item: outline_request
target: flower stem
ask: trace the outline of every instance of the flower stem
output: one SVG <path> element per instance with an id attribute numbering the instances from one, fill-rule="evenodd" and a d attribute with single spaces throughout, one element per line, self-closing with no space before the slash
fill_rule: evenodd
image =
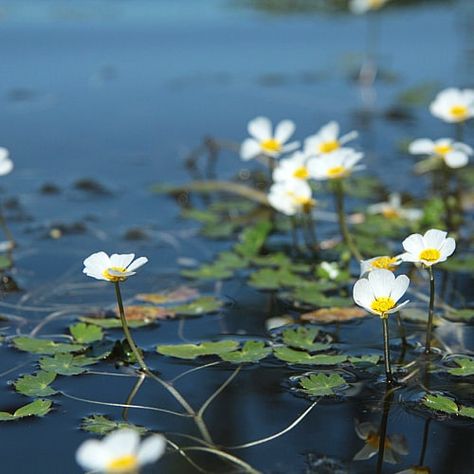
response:
<path id="1" fill-rule="evenodd" d="M 429 354 L 431 347 L 431 338 L 433 322 L 434 310 L 435 286 L 434 275 L 433 271 L 432 266 L 429 266 L 428 269 L 430 280 L 430 293 L 429 308 L 427 328 L 426 333 L 425 354 Z"/>
<path id="2" fill-rule="evenodd" d="M 138 363 L 142 369 L 145 373 L 149 373 L 150 371 L 147 366 L 142 357 L 134 341 L 128 326 L 124 310 L 123 303 L 119 283 L 118 281 L 114 282 L 117 301 L 119 309 L 120 317 L 123 331 L 129 345 Z"/>
<path id="3" fill-rule="evenodd" d="M 344 204 L 344 187 L 342 179 L 335 179 L 334 182 L 334 189 L 336 204 L 336 208 L 338 216 L 339 225 L 341 233 L 346 244 L 354 258 L 359 261 L 363 260 L 362 256 L 354 242 L 348 228 L 346 220 Z"/>
<path id="4" fill-rule="evenodd" d="M 384 349 L 384 360 L 386 376 L 386 380 L 388 384 L 392 384 L 394 380 L 393 379 L 390 360 L 389 332 L 388 319 L 388 315 L 386 314 L 381 315 L 383 329 Z"/>
<path id="5" fill-rule="evenodd" d="M 1 227 L 4 234 L 10 244 L 12 250 L 16 246 L 16 242 L 12 233 L 8 226 L 5 218 L 3 212 L 3 210 L 0 206 L 0 227 Z"/>

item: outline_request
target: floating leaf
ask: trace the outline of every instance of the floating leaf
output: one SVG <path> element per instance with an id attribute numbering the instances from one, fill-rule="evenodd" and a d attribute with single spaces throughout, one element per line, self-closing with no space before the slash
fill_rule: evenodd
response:
<path id="1" fill-rule="evenodd" d="M 87 324 L 83 322 L 79 322 L 69 327 L 71 334 L 77 342 L 82 344 L 86 344 L 102 340 L 103 336 L 103 331 L 99 326 L 91 324 Z"/>
<path id="2" fill-rule="evenodd" d="M 94 416 L 87 417 L 82 420 L 81 427 L 84 431 L 102 435 L 105 435 L 110 432 L 115 430 L 128 428 L 138 432 L 138 433 L 142 435 L 147 433 L 148 429 L 144 427 L 138 426 L 130 423 L 124 422 L 118 421 L 120 422 L 113 421 L 106 417 L 102 415 L 92 415 Z"/>
<path id="3" fill-rule="evenodd" d="M 214 297 L 208 296 L 203 296 L 194 301 L 184 305 L 176 306 L 171 308 L 177 315 L 190 316 L 206 314 L 212 313 L 217 311 L 221 309 L 224 303 L 220 300 Z"/>
<path id="4" fill-rule="evenodd" d="M 91 365 L 97 362 L 96 359 L 83 356 L 74 356 L 70 354 L 59 353 L 54 355 L 54 357 L 45 357 L 39 360 L 41 369 L 44 371 L 66 376 L 73 375 L 77 375 L 82 373 L 86 370 L 86 366 Z"/>
<path id="5" fill-rule="evenodd" d="M 304 287 L 296 288 L 294 292 L 291 295 L 292 299 L 297 302 L 307 304 L 318 307 L 346 307 L 353 306 L 352 298 L 335 296 L 326 296 L 319 289 L 319 292 L 315 291 L 314 287 L 310 286 L 306 286 Z"/>
<path id="6" fill-rule="evenodd" d="M 448 397 L 438 394 L 431 394 L 427 393 L 422 400 L 423 405 L 427 407 L 432 410 L 439 411 L 448 414 L 452 414 L 457 415 L 459 411 L 458 407 L 454 400 Z"/>
<path id="7" fill-rule="evenodd" d="M 299 275 L 292 272 L 289 268 L 284 267 L 279 269 L 263 268 L 252 273 L 248 283 L 254 287 L 260 289 L 279 289 L 283 287 L 295 287 L 305 285 L 307 284 L 307 279 Z"/>
<path id="8" fill-rule="evenodd" d="M 282 335 L 284 344 L 294 348 L 301 349 L 311 352 L 326 350 L 330 348 L 330 344 L 318 342 L 314 342 L 319 332 L 319 329 L 314 327 L 309 327 L 301 326 L 295 329 L 291 329 L 291 328 L 284 330 Z"/>
<path id="9" fill-rule="evenodd" d="M 264 244 L 268 235 L 272 229 L 272 225 L 270 221 L 260 221 L 252 227 L 248 227 L 244 230 L 242 232 L 239 237 L 240 242 L 235 245 L 234 248 L 237 253 L 244 257 L 249 258 L 256 256 L 259 252 Z"/>
<path id="10" fill-rule="evenodd" d="M 214 263 L 219 266 L 232 270 L 244 268 L 248 265 L 248 261 L 240 255 L 232 252 L 221 252 L 218 256 L 217 260 Z"/>
<path id="11" fill-rule="evenodd" d="M 13 264 L 12 259 L 5 255 L 0 255 L 0 271 L 2 271 L 7 270 L 11 268 Z"/>
<path id="12" fill-rule="evenodd" d="M 347 384 L 343 377 L 336 373 L 326 374 L 322 373 L 312 374 L 308 377 L 301 378 L 299 382 L 303 392 L 311 396 L 331 396 L 336 395 L 335 389 L 341 389 L 347 386 Z"/>
<path id="13" fill-rule="evenodd" d="M 196 269 L 187 269 L 180 272 L 183 277 L 195 279 L 210 279 L 214 280 L 231 278 L 233 275 L 233 271 L 228 269 L 227 267 L 221 266 L 217 264 L 207 264 L 203 265 Z"/>
<path id="14" fill-rule="evenodd" d="M 354 356 L 349 356 L 348 360 L 351 364 L 356 365 L 367 365 L 365 364 L 375 365 L 379 362 L 381 358 L 380 355 L 372 354 L 366 354 L 368 355 Z"/>
<path id="15" fill-rule="evenodd" d="M 120 319 L 115 317 L 105 318 L 81 317 L 79 319 L 84 322 L 96 325 L 102 328 L 106 329 L 121 328 L 122 326 Z M 151 320 L 140 320 L 132 320 L 128 321 L 129 327 L 134 328 L 144 326 L 151 323 Z"/>
<path id="16" fill-rule="evenodd" d="M 448 369 L 448 373 L 458 376 L 467 376 L 474 375 L 474 359 L 466 357 L 457 357 L 452 360 L 460 367 Z"/>
<path id="17" fill-rule="evenodd" d="M 159 305 L 163 304 L 172 303 L 179 303 L 187 301 L 199 297 L 199 292 L 195 289 L 188 286 L 180 286 L 174 290 L 166 292 L 160 293 L 141 293 L 136 295 L 135 298 L 138 300 Z"/>
<path id="18" fill-rule="evenodd" d="M 51 340 L 20 336 L 21 337 L 16 337 L 12 340 L 15 347 L 20 350 L 32 353 L 41 354 L 50 354 L 74 352 L 80 351 L 84 349 L 84 345 L 77 344 L 57 343 Z"/>
<path id="19" fill-rule="evenodd" d="M 367 312 L 359 308 L 353 307 L 342 308 L 334 307 L 328 308 L 321 308 L 317 310 L 305 313 L 300 316 L 302 321 L 308 321 L 320 323 L 324 323 L 347 322 L 366 317 L 368 316 Z"/>
<path id="20" fill-rule="evenodd" d="M 445 318 L 451 321 L 460 322 L 469 322 L 473 320 L 474 320 L 474 308 L 466 308 L 468 309 L 463 309 L 452 311 L 450 311 L 445 314 Z"/>
<path id="21" fill-rule="evenodd" d="M 19 378 L 14 384 L 16 391 L 22 394 L 32 397 L 43 397 L 53 395 L 57 391 L 49 386 L 56 378 L 56 374 L 51 372 L 40 371 L 32 375 L 25 375 Z"/>
<path id="22" fill-rule="evenodd" d="M 459 410 L 459 414 L 462 416 L 468 417 L 470 418 L 474 418 L 474 407 L 462 406 L 461 406 Z"/>
<path id="23" fill-rule="evenodd" d="M 267 255 L 259 256 L 254 256 L 252 259 L 252 263 L 258 266 L 267 267 L 265 266 L 273 267 L 292 266 L 292 261 L 288 256 L 280 252 L 272 253 Z"/>
<path id="24" fill-rule="evenodd" d="M 218 356 L 225 361 L 235 363 L 247 363 L 256 362 L 268 356 L 272 351 L 270 347 L 265 347 L 265 343 L 262 341 L 246 341 L 241 350 L 224 353 Z"/>
<path id="25" fill-rule="evenodd" d="M 336 365 L 344 362 L 347 360 L 347 356 L 343 355 L 311 355 L 307 352 L 295 350 L 287 347 L 279 347 L 274 349 L 274 355 L 281 360 L 293 364 L 329 365 Z"/>
<path id="26" fill-rule="evenodd" d="M 166 345 L 161 345 L 157 346 L 157 352 L 163 355 L 185 359 L 194 359 L 199 356 L 218 355 L 238 350 L 239 345 L 238 341 L 228 340 L 223 341 L 213 342 L 204 342 L 200 344 L 188 344 Z"/>
<path id="27" fill-rule="evenodd" d="M 19 408 L 12 414 L 8 412 L 0 412 L 0 421 L 12 421 L 20 419 L 25 417 L 32 416 L 36 416 L 41 417 L 47 414 L 51 409 L 52 401 L 43 399 L 38 399 L 24 406 Z"/>
<path id="28" fill-rule="evenodd" d="M 174 318 L 176 315 L 175 311 L 172 308 L 147 305 L 129 305 L 125 307 L 125 312 L 127 321 L 140 321 L 151 322 L 158 319 L 163 319 Z"/>

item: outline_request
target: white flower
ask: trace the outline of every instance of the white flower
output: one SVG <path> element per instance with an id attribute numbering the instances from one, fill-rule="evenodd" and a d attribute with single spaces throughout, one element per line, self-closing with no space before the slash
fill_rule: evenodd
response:
<path id="1" fill-rule="evenodd" d="M 474 116 L 474 89 L 463 89 L 449 88 L 439 92 L 435 99 L 430 105 L 430 112 L 436 117 L 450 123 L 461 122 L 465 121 Z"/>
<path id="2" fill-rule="evenodd" d="M 327 275 L 330 280 L 334 280 L 339 276 L 340 272 L 338 264 L 335 262 L 330 263 L 326 261 L 322 261 L 320 265 L 320 269 L 327 274 Z"/>
<path id="3" fill-rule="evenodd" d="M 381 8 L 390 0 L 350 0 L 349 7 L 352 13 L 357 14 L 362 14 L 367 12 L 371 10 L 376 10 Z"/>
<path id="4" fill-rule="evenodd" d="M 460 142 L 455 142 L 448 138 L 439 139 L 435 141 L 425 138 L 421 139 L 418 139 L 412 142 L 409 147 L 410 154 L 419 154 L 441 157 L 449 168 L 459 168 L 467 165 L 469 161 L 469 157 L 474 153 L 473 149 L 469 146 Z"/>
<path id="5" fill-rule="evenodd" d="M 3 147 L 0 147 L 0 176 L 5 175 L 11 172 L 13 168 L 13 163 L 11 159 L 9 157 L 9 150 Z"/>
<path id="6" fill-rule="evenodd" d="M 83 273 L 94 278 L 101 280 L 105 280 L 113 282 L 124 281 L 130 276 L 134 275 L 136 270 L 145 264 L 149 260 L 145 257 L 137 258 L 134 262 L 135 254 L 113 254 L 109 257 L 105 252 L 101 251 L 93 254 L 86 258 L 83 263 L 84 265 Z"/>
<path id="7" fill-rule="evenodd" d="M 161 435 L 152 435 L 140 443 L 140 436 L 136 431 L 129 429 L 120 429 L 109 434 L 102 440 L 87 440 L 80 445 L 76 453 L 76 461 L 84 470 L 109 474 L 116 473 L 137 473 L 139 468 L 144 465 L 153 463 L 159 459 L 164 453 L 166 446 L 166 439 Z"/>
<path id="8" fill-rule="evenodd" d="M 349 176 L 353 171 L 364 168 L 361 166 L 355 166 L 363 157 L 363 153 L 357 152 L 349 148 L 341 148 L 329 153 L 308 159 L 307 165 L 312 179 L 322 180 L 343 178 Z"/>
<path id="9" fill-rule="evenodd" d="M 423 236 L 420 234 L 412 234 L 403 241 L 403 247 L 406 252 L 400 255 L 402 261 L 409 262 L 421 263 L 427 266 L 431 266 L 437 263 L 445 261 L 455 250 L 456 244 L 453 238 L 446 238 L 447 232 L 435 229 L 429 229 Z"/>
<path id="10" fill-rule="evenodd" d="M 381 214 L 387 218 L 400 218 L 412 221 L 416 221 L 422 218 L 424 212 L 420 209 L 410 208 L 403 208 L 401 205 L 401 197 L 399 193 L 391 193 L 388 198 L 388 201 L 375 204 L 368 206 L 367 211 L 370 214 Z"/>
<path id="11" fill-rule="evenodd" d="M 398 256 L 393 257 L 387 256 L 380 256 L 365 260 L 360 261 L 360 272 L 361 276 L 366 274 L 374 270 L 379 269 L 385 269 L 393 272 L 396 268 L 401 262 L 401 258 Z"/>
<path id="12" fill-rule="evenodd" d="M 252 138 L 245 139 L 240 148 L 240 155 L 243 160 L 249 160 L 256 157 L 261 154 L 275 158 L 279 156 L 283 153 L 293 151 L 299 146 L 299 142 L 286 143 L 293 134 L 295 129 L 295 123 L 289 120 L 283 120 L 277 125 L 273 134 L 271 121 L 265 117 L 257 117 L 248 123 L 248 131 Z"/>
<path id="13" fill-rule="evenodd" d="M 408 303 L 408 300 L 398 305 L 397 304 L 398 300 L 403 296 L 407 289 L 410 281 L 406 275 L 401 275 L 396 278 L 391 271 L 384 269 L 376 269 L 368 273 L 367 277 L 359 279 L 355 284 L 353 288 L 353 298 L 356 304 L 364 308 L 369 312 L 380 316 L 384 318 L 389 314 L 399 311 L 399 309 Z"/>
<path id="14" fill-rule="evenodd" d="M 285 182 L 274 183 L 271 187 L 268 195 L 268 199 L 272 207 L 284 214 L 290 216 L 303 212 L 307 212 L 313 207 L 315 203 L 311 196 L 312 196 L 312 192 L 308 182 L 301 180 L 290 180 Z"/>
<path id="15" fill-rule="evenodd" d="M 325 125 L 315 134 L 308 137 L 304 143 L 304 152 L 309 156 L 329 153 L 342 147 L 346 143 L 358 137 L 358 133 L 356 131 L 352 131 L 340 137 L 339 136 L 339 123 L 332 121 Z"/>
<path id="16" fill-rule="evenodd" d="M 304 153 L 297 151 L 288 158 L 279 161 L 273 173 L 273 180 L 276 182 L 283 182 L 291 179 L 306 180 L 309 178 L 309 171 L 306 165 L 308 158 Z"/>
<path id="17" fill-rule="evenodd" d="M 355 420 L 355 430 L 358 437 L 366 442 L 364 446 L 354 457 L 353 460 L 360 461 L 370 459 L 378 453 L 380 440 L 379 429 L 373 424 L 369 422 L 363 422 L 361 423 L 357 420 Z M 400 462 L 399 455 L 407 455 L 409 451 L 406 440 L 403 435 L 395 434 L 385 437 L 384 462 L 395 464 Z"/>

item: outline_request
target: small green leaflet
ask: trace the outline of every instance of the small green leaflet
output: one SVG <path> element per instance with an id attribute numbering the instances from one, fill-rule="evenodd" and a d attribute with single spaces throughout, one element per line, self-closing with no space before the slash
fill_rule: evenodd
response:
<path id="1" fill-rule="evenodd" d="M 163 355 L 185 359 L 194 359 L 199 356 L 218 355 L 238 350 L 239 345 L 238 341 L 228 340 L 223 341 L 213 342 L 204 342 L 200 344 L 189 344 L 167 345 L 161 345 L 157 346 L 157 352 Z"/>
<path id="2" fill-rule="evenodd" d="M 16 392 L 32 397 L 43 397 L 53 395 L 57 391 L 50 387 L 50 384 L 56 379 L 56 374 L 51 372 L 40 371 L 32 375 L 25 375 L 19 378 L 14 384 Z"/>
<path id="3" fill-rule="evenodd" d="M 224 353 L 218 356 L 225 361 L 233 363 L 249 363 L 256 362 L 268 356 L 272 351 L 270 347 L 265 347 L 265 343 L 262 341 L 246 341 L 241 350 Z"/>
<path id="4" fill-rule="evenodd" d="M 260 289 L 279 289 L 283 287 L 298 287 L 307 284 L 307 278 L 294 273 L 288 268 L 270 269 L 272 268 L 263 268 L 252 273 L 249 280 L 249 284 L 254 287 Z"/>
<path id="5" fill-rule="evenodd" d="M 120 328 L 122 327 L 120 319 L 115 317 L 105 318 L 81 317 L 79 319 L 84 322 L 90 324 L 102 327 L 100 328 L 109 329 Z M 127 323 L 130 328 L 135 328 L 144 326 L 153 322 L 154 321 L 140 320 L 128 320 Z"/>
<path id="6" fill-rule="evenodd" d="M 343 377 L 336 373 L 326 374 L 322 373 L 312 374 L 308 377 L 301 378 L 299 382 L 303 392 L 311 396 L 329 396 L 336 395 L 335 389 L 340 389 L 345 388 L 347 384 Z"/>
<path id="7" fill-rule="evenodd" d="M 59 353 L 54 355 L 54 357 L 45 357 L 39 360 L 41 369 L 45 371 L 55 373 L 55 374 L 67 376 L 80 374 L 86 371 L 86 366 L 96 363 L 98 361 L 93 358 L 88 358 L 84 356 L 74 356 L 71 354 L 63 354 Z"/>
<path id="8" fill-rule="evenodd" d="M 232 277 L 234 272 L 227 267 L 216 264 L 206 264 L 201 266 L 196 269 L 189 269 L 183 270 L 179 273 L 186 278 L 197 279 L 209 279 L 214 280 L 227 279 Z"/>
<path id="9" fill-rule="evenodd" d="M 381 357 L 381 356 L 374 354 L 366 354 L 368 355 L 353 356 L 349 356 L 348 359 L 350 363 L 357 366 L 358 365 L 375 365 L 380 361 Z"/>
<path id="10" fill-rule="evenodd" d="M 283 341 L 287 346 L 298 349 L 302 349 L 310 352 L 321 351 L 329 349 L 330 345 L 325 343 L 315 342 L 315 340 L 319 332 L 319 329 L 315 327 L 309 327 L 301 326 L 295 329 L 288 329 L 284 330 L 282 335 Z"/>
<path id="11" fill-rule="evenodd" d="M 242 231 L 239 237 L 240 242 L 235 245 L 234 248 L 237 253 L 244 257 L 249 258 L 256 256 L 264 244 L 268 235 L 272 228 L 272 223 L 269 221 L 260 221 L 252 227 L 249 227 Z"/>
<path id="12" fill-rule="evenodd" d="M 103 332 L 100 326 L 91 324 L 87 324 L 83 322 L 80 322 L 70 326 L 69 330 L 77 343 L 86 344 L 102 340 L 103 336 Z"/>
<path id="13" fill-rule="evenodd" d="M 169 309 L 176 313 L 177 315 L 188 316 L 207 314 L 215 312 L 222 308 L 224 302 L 214 297 L 208 296 L 203 296 L 189 303 L 182 305 L 170 307 Z"/>
<path id="14" fill-rule="evenodd" d="M 308 285 L 296 288 L 291 296 L 297 302 L 309 304 L 316 307 L 348 307 L 353 305 L 353 302 L 351 298 L 336 296 L 327 296 L 322 293 L 322 285 L 317 284 L 315 285 Z M 329 285 L 333 285 L 330 282 Z"/>
<path id="15" fill-rule="evenodd" d="M 60 353 L 76 352 L 84 349 L 84 345 L 77 344 L 57 343 L 51 340 L 20 336 L 13 338 L 13 343 L 16 348 L 23 351 L 39 354 L 46 354 L 50 355 Z"/>
<path id="16" fill-rule="evenodd" d="M 140 434 L 144 434 L 148 431 L 147 428 L 124 422 L 117 422 L 113 421 L 106 417 L 102 415 L 92 415 L 94 416 L 87 417 L 83 419 L 81 425 L 81 429 L 88 432 L 104 435 L 114 430 L 126 428 L 131 429 L 136 431 Z"/>
<path id="17" fill-rule="evenodd" d="M 452 360 L 460 367 L 448 369 L 448 373 L 457 376 L 467 376 L 474 375 L 474 359 L 466 357 L 457 357 Z"/>
<path id="18" fill-rule="evenodd" d="M 428 408 L 432 410 L 441 412 L 446 414 L 453 415 L 460 415 L 465 417 L 474 418 L 474 407 L 458 405 L 452 398 L 445 396 L 440 394 L 426 393 L 422 400 L 422 404 Z"/>
<path id="19" fill-rule="evenodd" d="M 311 355 L 307 352 L 296 350 L 286 347 L 279 347 L 274 349 L 274 356 L 281 360 L 293 364 L 329 365 L 336 365 L 344 362 L 347 360 L 347 356 L 343 355 Z"/>
<path id="20" fill-rule="evenodd" d="M 463 416 L 470 418 L 474 418 L 474 407 L 462 406 L 460 406 L 459 413 L 462 417 Z"/>
<path id="21" fill-rule="evenodd" d="M 0 421 L 14 421 L 25 417 L 32 416 L 36 416 L 41 417 L 45 415 L 50 411 L 52 403 L 50 400 L 38 399 L 31 403 L 19 408 L 12 414 L 8 412 L 0 412 Z"/>

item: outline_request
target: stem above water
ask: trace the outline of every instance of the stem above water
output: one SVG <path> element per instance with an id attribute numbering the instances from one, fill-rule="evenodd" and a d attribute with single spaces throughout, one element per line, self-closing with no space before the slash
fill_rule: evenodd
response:
<path id="1" fill-rule="evenodd" d="M 434 274 L 432 266 L 427 267 L 429 273 L 430 281 L 430 293 L 429 308 L 427 328 L 426 333 L 425 354 L 430 353 L 431 345 L 431 338 L 433 322 L 434 310 L 435 287 Z"/>
<path id="2" fill-rule="evenodd" d="M 384 313 L 381 317 L 383 330 L 384 348 L 384 361 L 386 376 L 386 380 L 388 384 L 392 384 L 394 380 L 393 379 L 390 360 L 389 332 L 388 321 L 388 315 Z"/>

